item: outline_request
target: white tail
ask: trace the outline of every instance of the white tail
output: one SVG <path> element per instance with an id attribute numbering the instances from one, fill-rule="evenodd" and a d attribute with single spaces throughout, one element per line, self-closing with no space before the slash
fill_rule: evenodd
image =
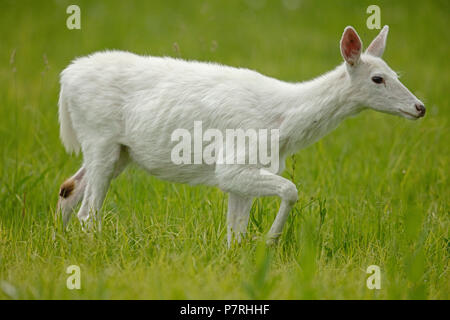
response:
<path id="1" fill-rule="evenodd" d="M 67 152 L 70 153 L 74 152 L 77 155 L 80 149 L 80 144 L 76 136 L 72 123 L 66 100 L 65 101 L 63 86 L 62 86 L 60 91 L 59 102 L 58 101 L 59 107 L 59 114 L 60 132 L 60 136 L 64 146 Z"/>

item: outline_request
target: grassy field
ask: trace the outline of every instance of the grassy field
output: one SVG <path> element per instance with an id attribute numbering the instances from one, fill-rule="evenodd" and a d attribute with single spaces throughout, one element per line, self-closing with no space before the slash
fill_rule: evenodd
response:
<path id="1" fill-rule="evenodd" d="M 289 159 L 285 175 L 299 186 L 299 200 L 289 218 L 279 245 L 269 249 L 261 241 L 274 219 L 279 202 L 276 198 L 258 199 L 252 207 L 248 236 L 242 244 L 226 249 L 226 196 L 218 189 L 162 182 L 131 166 L 111 186 L 104 207 L 102 233 L 84 233 L 77 220 L 73 218 L 66 233 L 53 218 L 60 183 L 80 167 L 81 157 L 67 156 L 59 139 L 57 104 L 59 73 L 74 57 L 105 49 L 121 49 L 143 54 L 174 56 L 246 67 L 286 81 L 307 80 L 341 64 L 338 42 L 345 25 L 354 25 L 366 46 L 379 31 L 366 28 L 366 9 L 373 1 L 166 1 L 77 1 L 81 9 L 81 30 L 67 30 L 66 7 L 74 1 L 10 1 L 0 0 L 0 298 L 5 299 L 199 299 L 448 299 L 450 295 L 449 260 L 449 63 L 449 1 L 380 1 L 381 22 L 391 27 L 384 59 L 403 76 L 401 81 L 427 105 L 427 117 L 415 122 L 369 111 L 345 121 L 335 132 Z M 81 290 L 68 290 L 66 269 L 70 264 L 81 267 Z M 366 267 L 377 264 L 381 270 L 381 290 L 368 290 Z"/>

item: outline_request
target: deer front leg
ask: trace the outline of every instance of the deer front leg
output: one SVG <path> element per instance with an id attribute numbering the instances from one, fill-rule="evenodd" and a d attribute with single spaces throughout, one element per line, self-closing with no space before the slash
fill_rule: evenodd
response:
<path id="1" fill-rule="evenodd" d="M 247 198 L 267 196 L 279 196 L 281 199 L 281 204 L 274 222 L 268 234 L 267 243 L 274 243 L 279 237 L 292 207 L 298 199 L 298 194 L 295 185 L 290 181 L 280 176 L 268 172 L 264 172 L 257 168 L 245 168 L 239 167 L 236 169 L 230 169 L 218 171 L 218 176 L 220 180 L 219 187 L 223 190 L 242 198 Z M 237 203 L 237 199 L 232 199 L 231 207 Z M 245 224 L 246 225 L 248 221 L 248 216 L 246 216 Z M 233 214 L 231 214 L 230 221 Z"/>
<path id="2" fill-rule="evenodd" d="M 230 247 L 234 236 L 239 244 L 241 240 L 241 235 L 244 235 L 246 231 L 253 199 L 252 197 L 243 197 L 233 193 L 229 193 L 228 205 L 227 220 L 227 239 L 228 247 Z"/>
<path id="3" fill-rule="evenodd" d="M 273 223 L 268 233 L 266 244 L 275 244 L 281 234 L 289 213 L 297 200 L 297 197 L 293 197 L 289 199 L 282 199 L 279 210 Z"/>

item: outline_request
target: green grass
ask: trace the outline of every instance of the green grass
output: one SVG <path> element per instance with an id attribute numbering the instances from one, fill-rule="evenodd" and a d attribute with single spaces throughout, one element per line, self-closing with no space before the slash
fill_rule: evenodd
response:
<path id="1" fill-rule="evenodd" d="M 0 12 L 0 299 L 38 299 L 121 298 L 202 299 L 449 299 L 449 292 L 449 102 L 449 1 L 380 1 L 382 23 L 391 27 L 384 59 L 396 70 L 401 72 L 403 81 L 427 106 L 427 117 L 415 122 L 369 111 L 346 121 L 332 134 L 288 160 L 285 176 L 293 179 L 299 188 L 299 200 L 290 216 L 280 242 L 276 248 L 266 248 L 261 241 L 274 219 L 279 202 L 276 198 L 258 199 L 252 208 L 248 236 L 241 245 L 226 250 L 226 196 L 218 189 L 166 183 L 149 176 L 135 167 L 129 167 L 111 186 L 104 207 L 102 233 L 84 233 L 75 218 L 65 233 L 53 218 L 60 183 L 79 167 L 82 158 L 67 155 L 60 142 L 57 116 L 58 74 L 74 57 L 109 48 L 122 49 L 144 54 L 176 56 L 247 67 L 287 81 L 298 81 L 311 78 L 329 70 L 341 62 L 338 44 L 344 26 L 354 25 L 366 46 L 378 31 L 366 29 L 366 8 L 374 1 L 300 1 L 298 9 L 289 11 L 278 1 L 268 1 L 259 9 L 255 1 L 141 1 L 80 1 L 83 29 L 70 31 L 65 26 L 66 8 L 73 1 L 1 1 Z M 72 264 L 81 266 L 81 290 L 67 290 L 65 269 Z M 377 264 L 381 269 L 381 290 L 369 290 L 366 286 L 366 267 Z"/>

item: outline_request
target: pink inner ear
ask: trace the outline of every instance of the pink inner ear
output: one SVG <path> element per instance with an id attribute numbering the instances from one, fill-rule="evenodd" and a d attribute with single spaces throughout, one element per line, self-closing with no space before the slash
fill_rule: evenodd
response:
<path id="1" fill-rule="evenodd" d="M 343 43 L 343 52 L 345 57 L 347 58 L 351 58 L 356 55 L 358 55 L 361 50 L 361 43 L 358 36 L 357 35 L 353 30 L 349 29 L 345 34 L 344 36 Z"/>

